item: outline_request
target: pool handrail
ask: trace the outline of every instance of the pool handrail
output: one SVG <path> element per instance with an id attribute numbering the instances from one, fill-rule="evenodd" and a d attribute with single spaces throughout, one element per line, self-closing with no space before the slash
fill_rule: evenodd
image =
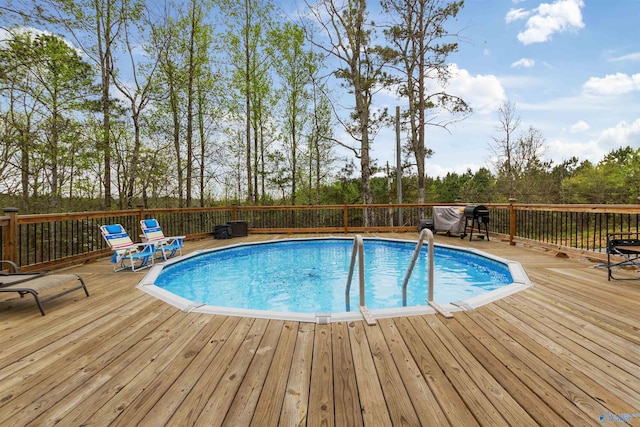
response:
<path id="1" fill-rule="evenodd" d="M 359 286 L 360 300 L 359 309 L 364 319 L 368 325 L 375 325 L 376 321 L 371 314 L 365 304 L 365 291 L 364 268 L 364 245 L 362 236 L 356 235 L 354 238 L 354 243 L 352 251 L 349 273 L 345 293 L 346 307 L 346 311 L 350 312 L 350 289 L 355 263 L 356 255 L 358 256 L 359 272 Z"/>
<path id="2" fill-rule="evenodd" d="M 406 306 L 407 300 L 407 285 L 422 247 L 426 236 L 428 245 L 428 297 L 427 301 L 432 302 L 433 300 L 433 285 L 434 271 L 434 236 L 432 231 L 425 227 L 420 233 L 418 242 L 414 251 L 413 256 L 402 285 L 402 302 L 403 306 Z"/>
<path id="3" fill-rule="evenodd" d="M 354 242 L 351 257 L 349 273 L 345 292 L 346 304 L 346 311 L 350 312 L 350 289 L 355 265 L 356 255 L 358 255 L 359 269 L 360 306 L 365 306 L 364 284 L 364 250 L 363 239 L 361 235 L 354 235 Z"/>

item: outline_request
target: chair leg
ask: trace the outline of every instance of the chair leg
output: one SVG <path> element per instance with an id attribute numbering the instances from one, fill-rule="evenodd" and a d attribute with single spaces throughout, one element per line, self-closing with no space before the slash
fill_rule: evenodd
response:
<path id="1" fill-rule="evenodd" d="M 45 316 L 45 312 L 42 305 L 37 292 L 33 290 L 24 290 L 18 292 L 21 298 L 22 298 L 28 293 L 32 295 L 33 296 L 42 316 Z"/>

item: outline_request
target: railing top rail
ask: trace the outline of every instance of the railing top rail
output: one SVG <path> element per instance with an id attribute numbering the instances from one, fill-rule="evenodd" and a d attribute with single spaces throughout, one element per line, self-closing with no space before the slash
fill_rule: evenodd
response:
<path id="1" fill-rule="evenodd" d="M 19 224 L 41 223 L 46 222 L 63 221 L 67 220 L 90 219 L 133 215 L 138 212 L 134 210 L 121 210 L 119 211 L 108 211 L 86 212 L 61 213 L 49 214 L 34 214 L 18 215 L 17 220 Z"/>
<path id="2" fill-rule="evenodd" d="M 542 211 L 548 211 L 565 212 L 569 211 L 574 212 L 611 213 L 640 213 L 640 204 L 522 204 L 514 203 L 513 207 L 517 210 Z"/>
<path id="3" fill-rule="evenodd" d="M 165 208 L 144 208 L 128 210 L 118 210 L 83 212 L 56 213 L 42 214 L 17 214 L 17 220 L 19 224 L 25 224 L 83 219 L 96 219 L 110 217 L 133 215 L 137 213 L 152 214 L 165 214 L 190 212 L 195 213 L 216 211 L 221 212 L 237 210 L 242 211 L 321 210 L 358 209 L 400 208 L 404 209 L 413 208 L 431 208 L 437 206 L 466 206 L 473 203 L 455 203 L 394 204 L 380 204 L 306 205 L 253 206 L 243 206 L 237 205 L 222 207 Z M 489 208 L 502 209 L 512 208 L 519 211 L 580 212 L 599 213 L 640 213 L 640 204 L 522 204 L 516 203 L 489 203 L 483 204 Z M 1 217 L 6 221 L 9 217 Z"/>

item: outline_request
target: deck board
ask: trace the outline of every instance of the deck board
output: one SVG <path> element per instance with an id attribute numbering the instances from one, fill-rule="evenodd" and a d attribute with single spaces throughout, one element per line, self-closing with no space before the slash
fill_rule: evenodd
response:
<path id="1" fill-rule="evenodd" d="M 296 322 L 287 321 L 283 326 L 279 340 L 275 349 L 273 359 L 263 385 L 261 393 L 255 409 L 253 413 L 250 425 L 255 426 L 277 426 L 282 409 L 287 382 L 292 364 L 292 359 L 296 341 L 298 327 Z"/>
<path id="2" fill-rule="evenodd" d="M 452 319 L 431 315 L 378 319 L 377 325 L 369 326 L 363 321 L 336 322 L 325 325 L 183 312 L 134 288 L 145 272 L 113 272 L 107 259 L 64 270 L 83 276 L 92 296 L 74 292 L 44 304 L 47 315 L 41 317 L 32 299 L 6 293 L 0 296 L 0 417 L 5 425 L 111 425 L 118 426 L 247 425 L 260 426 L 337 425 L 341 426 L 414 425 L 458 426 L 601 425 L 599 415 L 640 414 L 640 281 L 607 281 L 607 271 L 587 261 L 553 256 L 551 252 L 520 246 L 514 247 L 500 241 L 466 240 L 436 236 L 436 242 L 476 248 L 523 263 L 534 287 L 468 312 L 455 312 Z M 206 240 L 187 243 L 186 252 L 231 244 L 281 238 L 283 236 L 254 236 L 226 241 Z M 388 233 L 375 236 L 417 240 L 417 233 Z M 628 425 L 640 426 L 639 416 L 630 418 Z M 634 272 L 620 271 L 631 278 Z"/>
<path id="3" fill-rule="evenodd" d="M 359 400 L 353 358 L 350 345 L 348 327 L 347 322 L 339 322 L 332 325 L 332 334 L 334 385 L 335 425 L 359 426 L 363 425 L 362 415 L 359 409 Z"/>

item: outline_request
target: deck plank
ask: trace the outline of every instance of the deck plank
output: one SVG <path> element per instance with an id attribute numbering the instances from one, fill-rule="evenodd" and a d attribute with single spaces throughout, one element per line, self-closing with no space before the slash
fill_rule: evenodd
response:
<path id="1" fill-rule="evenodd" d="M 500 415 L 508 424 L 535 425 L 536 423 L 524 409 L 518 403 L 511 394 L 506 391 L 495 377 L 489 373 L 477 359 L 475 355 L 471 353 L 460 339 L 461 337 L 455 335 L 450 328 L 449 323 L 455 323 L 455 320 L 442 319 L 438 316 L 430 316 L 424 318 L 428 324 L 444 345 L 470 378 L 480 389 L 485 391 L 485 395 Z"/>
<path id="2" fill-rule="evenodd" d="M 224 420 L 223 424 L 228 426 L 249 425 L 253 417 L 257 403 L 262 392 L 264 383 L 274 356 L 282 330 L 284 325 L 284 321 L 274 320 L 270 320 L 257 348 L 253 353 L 253 356 L 248 369 L 237 391 Z"/>
<path id="3" fill-rule="evenodd" d="M 580 388 L 595 391 L 595 395 L 599 401 L 606 405 L 607 409 L 615 413 L 625 413 L 632 412 L 640 405 L 640 401 L 628 388 L 610 380 L 608 373 L 598 370 L 565 347 L 570 340 L 562 339 L 561 343 L 554 340 L 557 336 L 552 337 L 546 336 L 534 327 L 535 321 L 528 317 L 526 322 L 511 313 L 510 309 L 501 302 L 497 302 L 492 308 L 503 319 L 526 333 L 529 338 L 527 342 L 531 351 L 548 360 L 553 368 L 567 377 Z M 614 395 L 613 390 L 618 391 Z"/>
<path id="4" fill-rule="evenodd" d="M 285 394 L 287 382 L 292 364 L 292 359 L 296 341 L 298 326 L 296 322 L 287 321 L 284 325 L 274 355 L 273 360 L 270 366 L 258 401 L 250 425 L 255 426 L 277 426 L 279 421 Z"/>
<path id="5" fill-rule="evenodd" d="M 458 314 L 453 322 L 448 322 L 448 326 L 455 335 L 461 338 L 460 341 L 492 377 L 496 379 L 509 395 L 513 397 L 518 403 L 539 425 L 548 426 L 570 426 L 569 422 L 556 413 L 540 396 L 542 390 L 547 390 L 544 386 L 540 386 L 541 380 L 537 377 L 533 380 L 534 374 L 521 363 L 514 367 L 514 363 L 497 341 L 466 315 Z M 517 374 L 523 371 L 528 371 L 521 375 Z"/>
<path id="6" fill-rule="evenodd" d="M 603 359 L 615 364 L 629 374 L 640 380 L 640 372 L 637 368 L 640 364 L 640 345 L 634 344 L 616 335 L 609 334 L 581 318 L 572 315 L 554 306 L 546 304 L 535 298 L 529 293 L 521 293 L 509 300 L 513 305 L 525 305 L 528 309 L 538 313 L 538 319 L 546 325 L 563 334 L 573 341 L 582 345 Z"/>
<path id="7" fill-rule="evenodd" d="M 245 340 L 254 323 L 254 319 L 245 318 L 241 318 L 237 325 L 216 354 L 206 370 L 207 375 L 202 375 L 202 372 L 192 372 L 191 381 L 195 384 L 189 393 L 168 419 L 168 423 L 176 425 L 192 425 L 196 423 L 212 394 L 218 390 L 218 384 L 222 377 L 226 375 L 239 349 Z M 159 419 L 160 424 L 145 419 L 143 425 L 155 426 L 164 424 L 167 420 Z"/>
<path id="8" fill-rule="evenodd" d="M 215 316 L 212 320 L 212 327 L 215 328 L 222 319 L 223 323 L 210 336 L 202 349 L 197 352 L 196 356 L 192 358 L 190 353 L 185 353 L 190 363 L 177 377 L 174 382 L 167 380 L 165 388 L 158 388 L 158 393 L 162 395 L 147 412 L 136 413 L 132 421 L 139 421 L 139 425 L 154 426 L 161 425 L 170 419 L 187 398 L 193 398 L 195 394 L 202 393 L 201 389 L 206 385 L 201 377 L 206 372 L 210 372 L 212 364 L 221 350 L 227 343 L 231 335 L 235 333 L 240 323 L 241 318 L 233 317 Z M 129 418 L 123 414 L 117 421 L 116 425 L 129 426 Z M 135 404 L 131 403 L 130 408 L 135 408 Z M 141 395 L 138 399 L 144 399 L 145 395 Z M 199 388 L 194 390 L 197 383 Z M 175 371 L 168 374 L 175 375 Z M 238 334 L 243 333 L 239 329 Z"/>
<path id="9" fill-rule="evenodd" d="M 511 321 L 515 319 L 503 317 L 506 313 L 498 308 L 492 306 L 480 310 L 509 337 L 516 337 L 509 343 L 518 348 L 515 352 L 546 379 L 548 383 L 558 390 L 576 406 L 587 414 L 600 413 L 611 410 L 605 402 L 606 398 L 613 396 L 597 384 L 586 378 L 578 371 L 578 367 L 572 366 L 559 360 L 555 355 L 539 344 L 531 337 L 525 334 L 518 326 L 525 326 L 523 322 L 516 326 Z"/>
<path id="10" fill-rule="evenodd" d="M 443 426 L 450 425 L 441 407 L 438 405 L 436 397 L 427 384 L 402 337 L 394 320 L 388 319 L 379 319 L 380 327 L 385 339 L 394 350 L 390 351 L 401 378 L 400 380 L 406 388 L 409 397 L 421 425 L 438 425 Z"/>
<path id="11" fill-rule="evenodd" d="M 134 287 L 146 272 L 113 272 L 107 259 L 64 270 L 83 276 L 92 296 L 72 293 L 45 304 L 46 316 L 41 316 L 32 300 L 10 294 L 0 295 L 0 419 L 7 425 L 178 425 L 346 425 L 353 426 L 402 425 L 599 425 L 600 414 L 636 414 L 640 408 L 640 287 L 638 282 L 607 280 L 607 271 L 581 259 L 554 257 L 552 253 L 498 241 L 465 240 L 435 236 L 438 242 L 477 249 L 522 262 L 535 287 L 467 312 L 455 312 L 453 320 L 431 315 L 379 319 L 374 327 L 358 321 L 332 323 L 328 325 L 182 312 Z M 185 252 L 239 243 L 279 239 L 279 235 L 251 236 L 224 241 L 208 239 L 186 243 Z M 416 240 L 417 233 L 374 233 L 370 236 Z M 629 425 L 640 425 L 640 416 L 629 419 Z"/>
<path id="12" fill-rule="evenodd" d="M 413 358 L 434 395 L 443 412 L 452 426 L 478 426 L 478 422 L 460 396 L 453 385 L 449 380 L 443 370 L 438 364 L 431 351 L 431 347 L 423 339 L 422 329 L 426 328 L 426 324 L 410 322 L 410 318 L 399 318 L 394 320 L 403 339 Z"/>
<path id="13" fill-rule="evenodd" d="M 349 336 L 350 338 L 357 384 L 360 398 L 363 421 L 365 425 L 391 425 L 391 416 L 387 407 L 388 402 L 385 400 L 381 385 L 376 373 L 376 368 L 370 345 L 367 340 L 365 329 L 367 326 L 362 322 L 353 322 L 349 324 Z"/>
<path id="14" fill-rule="evenodd" d="M 285 397 L 283 402 L 280 420 L 280 425 L 289 426 L 305 425 L 308 413 L 309 386 L 311 377 L 313 346 L 315 329 L 315 325 L 308 323 L 300 323 L 297 333 L 296 344 L 289 374 Z"/>
<path id="15" fill-rule="evenodd" d="M 136 425 L 144 419 L 147 414 L 156 412 L 163 413 L 168 410 L 172 411 L 184 397 L 191 383 L 190 370 L 203 371 L 210 361 L 211 355 L 216 353 L 216 347 L 212 344 L 220 341 L 220 334 L 227 334 L 232 325 L 238 318 L 228 318 L 220 316 L 216 316 L 198 332 L 197 332 L 186 346 L 172 358 L 169 364 L 153 378 L 151 383 L 133 400 L 123 409 L 118 418 L 113 421 L 112 425 L 117 426 Z M 167 399 L 159 403 L 162 398 Z"/>
<path id="16" fill-rule="evenodd" d="M 535 305 L 522 306 L 518 301 L 511 300 L 509 305 L 498 303 L 501 308 L 516 316 L 526 313 L 531 319 L 527 323 L 537 331 L 538 341 L 557 354 L 577 366 L 581 366 L 584 373 L 594 378 L 598 378 L 601 383 L 608 387 L 618 389 L 620 396 L 625 396 L 628 403 L 633 406 L 640 407 L 640 372 L 632 364 L 612 351 L 600 345 L 569 329 L 565 328 L 558 322 L 535 310 Z M 624 346 L 637 355 L 640 351 L 640 347 L 629 343 Z M 606 365 L 602 366 L 605 370 L 596 368 L 603 359 L 607 361 Z M 620 384 L 624 384 L 624 388 L 618 388 Z"/>
<path id="17" fill-rule="evenodd" d="M 376 372 L 386 401 L 395 403 L 392 405 L 387 405 L 392 424 L 395 425 L 417 425 L 420 423 L 407 390 L 393 358 L 393 347 L 390 348 L 381 330 L 380 325 L 364 328 L 366 333 L 374 363 L 376 367 Z"/>
<path id="18" fill-rule="evenodd" d="M 331 342 L 332 337 L 330 325 L 317 325 L 316 328 L 313 350 L 313 362 L 311 376 L 309 399 L 310 403 L 307 424 L 313 426 L 330 426 L 335 424 L 334 409 L 333 362 L 333 358 Z"/>
<path id="19" fill-rule="evenodd" d="M 455 358 L 443 337 L 439 337 L 428 320 L 422 317 L 416 317 L 409 319 L 419 331 L 424 341 L 429 347 L 436 361 L 468 408 L 481 425 L 488 426 L 507 426 L 508 424 L 504 417 L 497 410 L 488 397 L 476 383 L 471 378 L 463 365 Z"/>
<path id="20" fill-rule="evenodd" d="M 106 344 L 85 346 L 85 353 L 64 353 L 65 357 L 51 361 L 45 359 L 42 365 L 24 368 L 28 376 L 18 385 L 23 391 L 16 400 L 9 401 L 14 410 L 22 408 L 17 412 L 3 410 L 5 420 L 14 419 L 24 421 L 36 417 L 54 405 L 80 410 L 78 404 L 92 398 L 95 388 L 89 387 L 87 383 L 99 384 L 107 380 L 111 374 L 124 368 L 119 360 L 125 352 L 129 352 L 125 363 L 135 361 L 146 347 L 135 345 L 144 337 L 155 332 L 160 325 L 173 315 L 172 310 L 154 304 L 152 312 L 141 312 L 139 316 L 132 316 L 122 323 L 110 324 L 111 329 L 105 332 Z M 68 403 L 57 403 L 64 398 Z M 53 365 L 57 369 L 50 369 Z M 12 394 L 18 392 L 13 389 Z"/>
<path id="21" fill-rule="evenodd" d="M 92 405 L 101 408 L 91 416 L 85 418 L 89 411 L 83 410 L 79 411 L 78 417 L 67 420 L 69 415 L 63 419 L 65 424 L 72 425 L 108 425 L 114 421 L 128 405 L 132 403 L 140 393 L 152 383 L 157 377 L 173 360 L 172 355 L 179 354 L 195 334 L 196 335 L 205 327 L 207 319 L 203 316 L 190 317 L 179 314 L 171 318 L 159 329 L 163 332 L 151 335 L 147 341 L 151 341 L 151 345 L 134 361 L 125 365 L 125 367 L 116 374 L 110 374 L 109 379 L 92 395 L 92 399 L 101 399 Z"/>
<path id="22" fill-rule="evenodd" d="M 341 425 L 357 427 L 363 425 L 362 413 L 359 404 L 359 399 L 356 380 L 353 356 L 350 347 L 348 325 L 345 321 L 332 324 L 333 369 L 334 375 L 334 385 L 335 425 Z"/>

